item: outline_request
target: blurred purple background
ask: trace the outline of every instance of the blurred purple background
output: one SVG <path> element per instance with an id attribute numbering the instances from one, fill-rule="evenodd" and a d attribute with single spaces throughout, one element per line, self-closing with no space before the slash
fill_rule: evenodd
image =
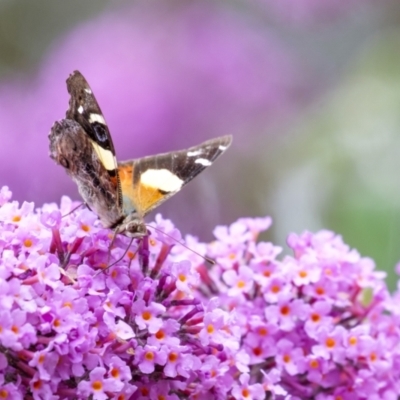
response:
<path id="1" fill-rule="evenodd" d="M 275 221 L 270 234 L 282 245 L 288 232 L 329 228 L 343 234 L 345 240 L 376 259 L 379 266 L 392 270 L 394 262 L 400 257 L 400 246 L 400 184 L 397 161 L 400 157 L 399 85 L 400 81 L 400 5 L 399 1 L 290 0 L 218 1 L 196 0 L 140 1 L 72 0 L 67 2 L 14 0 L 0 3 L 0 184 L 10 186 L 15 199 L 33 201 L 38 206 L 47 202 L 58 202 L 63 194 L 79 199 L 76 188 L 64 171 L 49 158 L 47 135 L 54 121 L 64 117 L 69 102 L 65 82 L 72 70 L 79 69 L 90 83 L 109 125 L 119 160 L 185 148 L 219 135 L 234 134 L 234 145 L 215 164 L 159 209 L 165 217 L 170 217 L 183 232 L 200 235 L 203 240 L 211 239 L 214 225 L 230 222 L 241 216 L 271 215 Z"/>
<path id="2" fill-rule="evenodd" d="M 218 161 L 215 166 L 187 188 L 170 207 L 179 211 L 167 214 L 187 221 L 194 213 L 201 219 L 185 224 L 189 228 L 195 225 L 212 224 L 223 216 L 226 222 L 234 210 L 230 205 L 224 181 L 235 179 L 234 153 L 252 148 L 251 137 L 265 133 L 269 124 L 285 117 L 294 107 L 296 98 L 301 92 L 299 83 L 301 75 L 295 58 L 267 27 L 243 16 L 232 8 L 200 1 L 199 2 L 150 4 L 142 3 L 110 11 L 79 24 L 64 36 L 55 40 L 35 75 L 3 80 L 0 86 L 0 132 L 4 132 L 0 154 L 2 165 L 0 181 L 10 186 L 16 199 L 34 201 L 39 205 L 44 202 L 58 201 L 62 193 L 77 197 L 75 187 L 65 173 L 49 159 L 47 134 L 54 121 L 64 117 L 68 102 L 65 80 L 74 69 L 80 70 L 90 83 L 109 125 L 120 160 L 188 147 L 219 135 L 234 134 L 234 151 Z"/>

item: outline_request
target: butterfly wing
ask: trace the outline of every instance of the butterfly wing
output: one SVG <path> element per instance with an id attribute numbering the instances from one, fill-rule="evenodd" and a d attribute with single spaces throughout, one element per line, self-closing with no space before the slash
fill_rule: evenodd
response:
<path id="1" fill-rule="evenodd" d="M 180 190 L 185 185 L 215 161 L 229 146 L 232 140 L 232 136 L 225 136 L 216 138 L 185 150 L 172 152 L 119 163 L 118 168 L 118 174 L 120 178 L 123 202 L 123 213 L 127 215 L 135 212 L 142 217 L 158 206 Z"/>
<path id="2" fill-rule="evenodd" d="M 100 108 L 90 87 L 83 75 L 78 71 L 74 71 L 67 80 L 67 88 L 70 95 L 69 108 L 66 114 L 67 119 L 75 121 L 80 125 L 88 136 L 94 151 L 107 172 L 114 187 L 118 204 L 121 208 L 121 192 L 118 173 L 118 169 L 113 142 L 107 125 Z"/>
<path id="3" fill-rule="evenodd" d="M 95 153 L 90 139 L 80 124 L 73 120 L 69 119 L 64 119 L 54 123 L 49 134 L 50 146 L 50 157 L 65 169 L 67 173 L 75 182 L 82 197 L 89 208 L 96 212 L 96 213 L 106 227 L 112 227 L 121 217 L 121 211 L 117 204 L 117 192 L 114 185 L 102 163 Z"/>

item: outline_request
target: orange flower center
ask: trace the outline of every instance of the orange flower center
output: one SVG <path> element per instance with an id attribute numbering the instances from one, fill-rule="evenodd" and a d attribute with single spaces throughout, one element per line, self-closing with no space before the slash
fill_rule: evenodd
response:
<path id="1" fill-rule="evenodd" d="M 150 351 L 148 352 L 146 352 L 145 357 L 146 360 L 148 361 L 152 361 L 154 358 L 154 353 Z"/>
<path id="2" fill-rule="evenodd" d="M 155 335 L 155 337 L 159 340 L 163 339 L 165 337 L 165 333 L 161 330 L 159 330 Z"/>
<path id="3" fill-rule="evenodd" d="M 354 346 L 355 345 L 357 344 L 357 337 L 353 336 L 352 335 L 349 339 L 349 344 Z"/>
<path id="4" fill-rule="evenodd" d="M 314 314 L 311 315 L 311 320 L 314 322 L 319 322 L 320 320 L 321 319 L 319 314 L 314 313 Z"/>
<path id="5" fill-rule="evenodd" d="M 336 343 L 335 339 L 331 338 L 327 338 L 326 341 L 326 346 L 329 348 L 331 348 L 335 347 Z"/>
<path id="6" fill-rule="evenodd" d="M 142 314 L 142 318 L 146 321 L 150 320 L 151 318 L 151 313 L 148 311 L 144 311 Z"/>
<path id="7" fill-rule="evenodd" d="M 214 328 L 213 325 L 209 324 L 207 327 L 207 332 L 210 334 L 214 332 Z"/>
<path id="8" fill-rule="evenodd" d="M 282 306 L 280 310 L 281 314 L 285 316 L 289 315 L 290 314 L 290 310 L 289 306 L 285 305 L 286 306 Z"/>
<path id="9" fill-rule="evenodd" d="M 265 327 L 261 327 L 260 329 L 259 327 L 258 334 L 261 336 L 266 336 L 268 335 L 268 331 Z"/>
<path id="10" fill-rule="evenodd" d="M 283 357 L 283 361 L 286 363 L 290 362 L 291 359 L 289 355 L 285 354 Z"/>
<path id="11" fill-rule="evenodd" d="M 299 272 L 299 276 L 302 278 L 306 278 L 308 274 L 307 271 L 303 270 Z"/>
<path id="12" fill-rule="evenodd" d="M 40 380 L 36 381 L 33 384 L 34 391 L 35 390 L 39 390 L 42 386 L 42 381 Z"/>
<path id="13" fill-rule="evenodd" d="M 262 353 L 262 349 L 260 347 L 257 347 L 253 348 L 253 354 L 256 356 L 260 356 Z"/>
<path id="14" fill-rule="evenodd" d="M 90 227 L 88 225 L 84 224 L 82 224 L 81 227 L 82 230 L 86 232 L 89 232 L 90 231 Z"/>
<path id="15" fill-rule="evenodd" d="M 243 280 L 239 280 L 241 281 L 238 281 L 237 285 L 238 289 L 239 287 L 240 289 L 245 287 L 245 282 Z"/>
<path id="16" fill-rule="evenodd" d="M 271 292 L 275 293 L 279 293 L 280 291 L 280 286 L 276 285 L 273 285 L 271 288 Z"/>
<path id="17" fill-rule="evenodd" d="M 101 381 L 94 381 L 93 383 L 92 381 L 92 386 L 93 390 L 97 391 L 101 390 L 103 386 Z"/>
<path id="18" fill-rule="evenodd" d="M 322 295 L 325 294 L 325 290 L 321 287 L 317 287 L 315 290 L 315 291 L 318 295 Z"/>

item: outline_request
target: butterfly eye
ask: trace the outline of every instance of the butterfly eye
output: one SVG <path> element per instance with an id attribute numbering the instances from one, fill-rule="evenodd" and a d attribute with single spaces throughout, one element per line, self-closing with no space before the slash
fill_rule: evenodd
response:
<path id="1" fill-rule="evenodd" d="M 59 160 L 59 162 L 64 168 L 69 169 L 69 161 L 64 157 L 60 157 Z"/>

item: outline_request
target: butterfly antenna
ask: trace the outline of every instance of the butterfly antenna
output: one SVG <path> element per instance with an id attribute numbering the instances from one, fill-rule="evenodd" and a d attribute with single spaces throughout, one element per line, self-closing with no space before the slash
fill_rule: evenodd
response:
<path id="1" fill-rule="evenodd" d="M 109 264 L 111 255 L 111 250 L 113 246 L 117 235 L 117 231 L 115 230 L 110 244 L 109 246 L 108 259 L 107 264 Z M 131 244 L 131 242 L 128 247 L 128 250 L 129 248 Z M 123 256 L 125 256 L 126 253 L 125 252 Z M 107 268 L 109 268 L 108 266 Z"/>
<path id="2" fill-rule="evenodd" d="M 121 261 L 125 256 L 128 252 L 131 246 L 134 239 L 134 237 L 132 237 L 129 243 L 129 244 L 123 254 L 119 259 L 115 261 L 111 264 L 97 272 L 94 276 L 95 277 L 99 275 L 101 273 L 103 273 Z M 110 245 L 110 249 L 111 247 L 117 234 L 116 231 Z M 137 253 L 139 249 L 139 246 L 138 248 L 134 254 L 133 257 L 134 258 Z M 109 263 L 110 257 L 110 251 L 109 254 L 108 261 Z"/>
<path id="3" fill-rule="evenodd" d="M 69 216 L 71 214 L 81 207 L 85 205 L 85 203 L 80 203 L 79 205 L 74 208 L 69 212 L 61 217 L 62 218 Z"/>
<path id="4" fill-rule="evenodd" d="M 183 243 L 179 241 L 171 235 L 165 232 L 160 229 L 148 224 L 145 225 L 159 232 L 170 238 L 180 245 L 185 248 L 204 259 L 204 260 L 212 265 L 214 265 L 216 264 L 215 260 L 212 259 L 208 257 L 202 255 L 196 251 L 192 249 Z"/>

